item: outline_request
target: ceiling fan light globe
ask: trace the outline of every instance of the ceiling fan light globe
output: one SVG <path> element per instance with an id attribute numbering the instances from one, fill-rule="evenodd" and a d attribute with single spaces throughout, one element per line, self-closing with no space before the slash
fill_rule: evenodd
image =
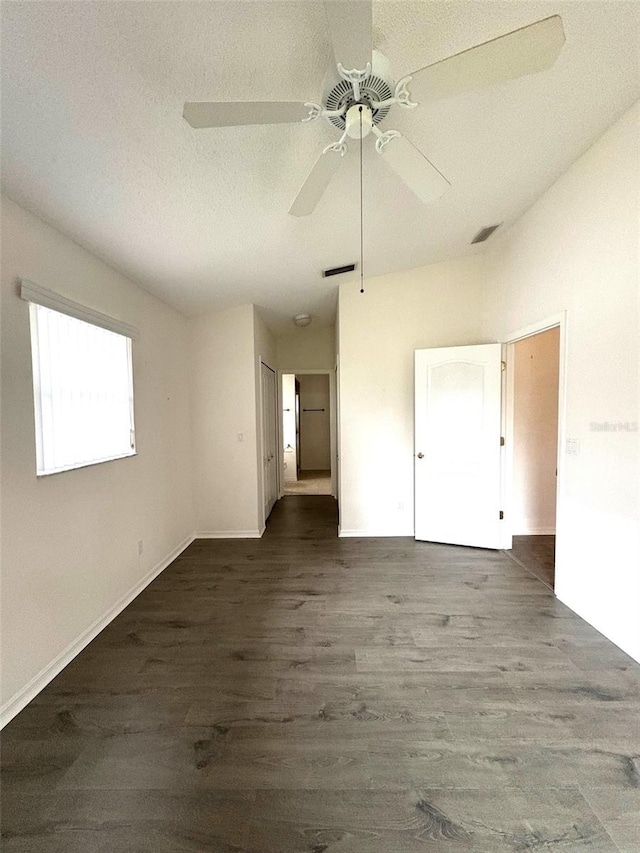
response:
<path id="1" fill-rule="evenodd" d="M 373 126 L 373 116 L 371 108 L 365 104 L 355 104 L 347 110 L 346 119 L 346 132 L 349 137 L 355 139 L 365 138 L 370 133 Z"/>

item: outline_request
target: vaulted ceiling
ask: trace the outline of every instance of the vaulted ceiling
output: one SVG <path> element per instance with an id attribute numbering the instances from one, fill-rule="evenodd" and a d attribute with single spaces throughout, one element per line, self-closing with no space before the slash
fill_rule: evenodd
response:
<path id="1" fill-rule="evenodd" d="M 320 100 L 332 55 L 323 2 L 281 2 L 12 2 L 2 3 L 2 167 L 5 192 L 186 315 L 252 301 L 263 309 L 274 330 L 281 332 L 300 311 L 311 313 L 322 323 L 332 322 L 338 279 L 322 279 L 320 270 L 359 259 L 358 156 L 353 148 L 312 216 L 296 219 L 287 210 L 322 148 L 340 135 L 328 122 L 194 130 L 181 118 L 184 100 Z M 568 166 L 640 95 L 640 8 L 637 2 L 547 2 L 502 0 L 447 2 L 374 2 L 374 46 L 389 58 L 394 78 L 549 15 L 562 15 L 567 42 L 556 64 L 547 71 L 458 97 L 423 104 L 409 112 L 394 107 L 380 128 L 403 131 L 450 180 L 452 187 L 438 202 L 423 206 L 367 143 L 364 147 L 365 275 L 373 276 L 484 250 L 469 243 L 480 227 L 498 222 L 513 223 Z"/>

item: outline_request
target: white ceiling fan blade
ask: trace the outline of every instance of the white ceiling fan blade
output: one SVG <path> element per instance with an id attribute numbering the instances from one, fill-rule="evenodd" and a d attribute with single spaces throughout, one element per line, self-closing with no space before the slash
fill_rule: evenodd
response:
<path id="1" fill-rule="evenodd" d="M 383 148 L 380 155 L 423 203 L 428 204 L 441 197 L 450 186 L 449 182 L 425 156 L 404 136 L 399 135 L 388 142 Z"/>
<path id="2" fill-rule="evenodd" d="M 336 64 L 340 63 L 346 70 L 364 70 L 372 58 L 372 0 L 325 0 L 325 6 Z"/>
<path id="3" fill-rule="evenodd" d="M 342 161 L 342 153 L 338 150 L 329 147 L 319 157 L 291 206 L 288 214 L 299 217 L 308 215 L 312 213 Z"/>
<path id="4" fill-rule="evenodd" d="M 412 97 L 419 101 L 428 101 L 457 95 L 544 70 L 552 66 L 558 57 L 565 40 L 562 19 L 557 14 L 457 54 L 413 73 L 410 86 Z"/>
<path id="5" fill-rule="evenodd" d="M 302 102 L 248 102 L 188 102 L 184 104 L 183 116 L 190 125 L 195 128 L 269 124 L 292 123 L 301 121 L 309 116 L 309 108 Z"/>

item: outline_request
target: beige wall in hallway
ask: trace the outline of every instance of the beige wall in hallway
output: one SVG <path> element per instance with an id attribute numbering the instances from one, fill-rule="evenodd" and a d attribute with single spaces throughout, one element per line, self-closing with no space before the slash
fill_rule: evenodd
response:
<path id="1" fill-rule="evenodd" d="M 304 328 L 294 327 L 290 332 L 276 339 L 278 367 L 282 370 L 327 369 L 333 369 L 336 363 L 335 346 L 335 327 L 317 327 L 312 324 Z"/>
<path id="2" fill-rule="evenodd" d="M 224 537 L 259 536 L 264 524 L 260 376 L 260 358 L 271 367 L 276 359 L 274 337 L 254 305 L 245 305 L 191 319 L 189 323 L 191 408 L 192 414 L 192 469 L 196 533 L 201 536 Z"/>
<path id="3" fill-rule="evenodd" d="M 259 498 L 258 437 L 256 407 L 256 365 L 254 357 L 254 309 L 250 304 L 190 320 L 191 407 L 193 428 L 192 435 L 193 460 L 192 467 L 196 532 L 201 535 L 259 535 Z"/>
<path id="4" fill-rule="evenodd" d="M 513 349 L 514 387 L 514 413 L 512 502 L 510 508 L 512 519 L 512 531 L 514 535 L 555 534 L 558 417 L 559 347 L 559 328 L 555 327 L 539 334 L 533 335 L 516 342 Z"/>
<path id="5" fill-rule="evenodd" d="M 331 466 L 330 433 L 330 395 L 329 376 L 325 374 L 302 374 L 296 376 L 300 385 L 300 438 L 301 470 L 330 470 Z M 317 411 L 308 411 L 312 409 Z"/>

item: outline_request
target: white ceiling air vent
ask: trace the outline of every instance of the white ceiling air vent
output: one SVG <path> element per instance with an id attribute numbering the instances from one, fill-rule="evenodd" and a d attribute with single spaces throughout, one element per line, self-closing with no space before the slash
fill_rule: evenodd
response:
<path id="1" fill-rule="evenodd" d="M 471 244 L 480 243 L 485 241 L 499 228 L 502 223 L 498 223 L 491 226 L 486 226 L 480 229 L 474 237 L 471 242 Z"/>

